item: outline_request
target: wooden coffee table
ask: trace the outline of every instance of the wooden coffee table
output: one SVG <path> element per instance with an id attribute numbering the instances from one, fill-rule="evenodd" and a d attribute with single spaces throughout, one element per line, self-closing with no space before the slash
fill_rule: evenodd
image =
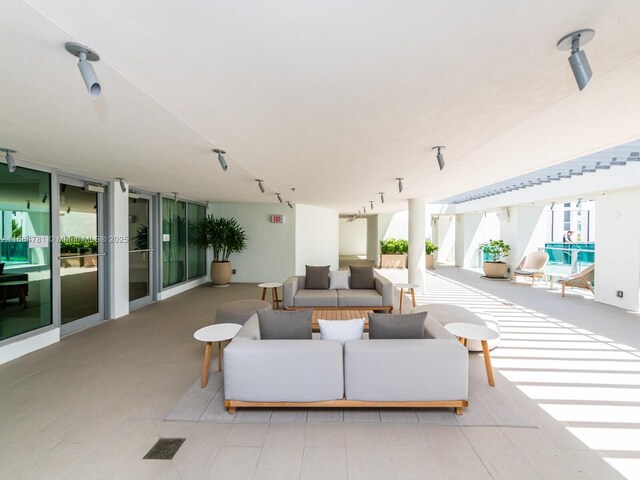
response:
<path id="1" fill-rule="evenodd" d="M 368 331 L 368 313 L 374 311 L 371 309 L 314 309 L 313 312 L 311 327 L 312 325 L 312 331 L 316 332 L 320 331 L 318 319 L 331 320 L 347 320 L 361 318 L 365 319 L 364 331 Z"/>

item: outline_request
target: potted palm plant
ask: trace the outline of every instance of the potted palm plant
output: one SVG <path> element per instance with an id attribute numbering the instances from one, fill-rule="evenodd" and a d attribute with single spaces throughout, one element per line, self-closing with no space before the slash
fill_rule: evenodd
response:
<path id="1" fill-rule="evenodd" d="M 438 246 L 429 240 L 425 240 L 425 267 L 428 269 L 434 269 L 434 257 L 433 253 L 437 251 L 439 248 Z"/>
<path id="2" fill-rule="evenodd" d="M 510 252 L 510 246 L 502 240 L 489 240 L 489 242 L 483 246 L 483 253 L 488 254 L 491 259 L 492 260 L 483 262 L 483 270 L 486 277 L 493 278 L 501 278 L 505 276 L 509 267 L 506 262 L 502 261 L 502 259 L 508 256 Z"/>
<path id="3" fill-rule="evenodd" d="M 198 222 L 196 229 L 196 241 L 199 246 L 206 248 L 211 248 L 213 252 L 213 260 L 211 264 L 211 278 L 213 286 L 218 287 L 225 287 L 229 285 L 232 273 L 231 264 L 228 257 L 233 253 L 238 253 L 244 250 L 247 245 L 247 235 L 243 229 L 234 218 L 226 218 L 222 217 L 216 218 L 211 214 Z"/>

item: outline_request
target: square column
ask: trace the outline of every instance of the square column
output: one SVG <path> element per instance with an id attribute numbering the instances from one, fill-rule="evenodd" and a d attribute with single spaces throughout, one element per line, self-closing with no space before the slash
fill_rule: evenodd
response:
<path id="1" fill-rule="evenodd" d="M 595 267 L 594 292 L 596 301 L 633 311 L 640 311 L 640 189 L 610 192 L 596 198 L 596 211 L 597 233 L 595 248 Z M 617 297 L 617 291 L 622 291 L 623 297 Z"/>
<path id="2" fill-rule="evenodd" d="M 479 263 L 478 259 L 479 251 L 478 246 L 484 239 L 482 224 L 484 218 L 484 214 L 466 213 L 468 214 L 456 215 L 455 242 L 455 265 L 462 267 L 476 267 Z"/>
<path id="3" fill-rule="evenodd" d="M 128 241 L 123 241 L 129 237 L 129 207 L 128 184 L 126 191 L 122 191 L 118 180 L 111 180 L 109 184 L 109 235 L 113 241 L 107 244 L 108 278 L 110 297 L 108 301 L 108 318 L 114 319 L 129 314 L 129 248 Z"/>

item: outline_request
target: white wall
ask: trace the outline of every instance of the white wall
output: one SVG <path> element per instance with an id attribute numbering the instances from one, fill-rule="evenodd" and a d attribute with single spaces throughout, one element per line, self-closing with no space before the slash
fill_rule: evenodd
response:
<path id="1" fill-rule="evenodd" d="M 455 256 L 455 240 L 456 232 L 455 217 L 452 215 L 439 215 L 437 219 L 437 226 L 435 230 L 437 233 L 437 239 L 433 242 L 440 247 L 437 253 L 437 260 L 441 262 L 450 262 L 454 260 Z"/>
<path id="2" fill-rule="evenodd" d="M 379 218 L 380 240 L 392 238 L 401 239 L 408 239 L 408 210 L 404 210 L 393 214 L 380 214 L 378 218 Z"/>
<path id="3" fill-rule="evenodd" d="M 596 200 L 596 213 L 598 224 L 598 238 L 596 243 L 595 272 L 595 300 L 601 302 L 634 311 L 640 311 L 640 189 L 610 192 Z M 615 295 L 617 290 L 623 290 L 624 298 L 619 298 Z"/>
<path id="4" fill-rule="evenodd" d="M 234 217 L 244 229 L 248 236 L 247 247 L 243 252 L 231 255 L 232 268 L 238 272 L 232 276 L 232 282 L 257 283 L 271 281 L 281 282 L 295 273 L 295 239 L 296 217 L 295 211 L 282 204 L 231 203 L 210 204 L 210 213 L 217 217 Z M 270 222 L 270 216 L 276 214 L 285 216 L 284 224 L 275 224 Z M 336 234 L 335 244 L 337 249 L 337 217 L 335 224 Z"/>
<path id="5" fill-rule="evenodd" d="M 332 269 L 338 269 L 339 261 L 339 216 L 337 211 L 325 208 L 307 205 L 295 204 L 296 217 L 295 228 L 295 270 L 297 274 L 305 274 L 305 265 L 330 265 Z"/>
<path id="6" fill-rule="evenodd" d="M 365 217 L 349 222 L 347 218 L 339 218 L 339 255 L 365 255 L 367 251 L 367 227 L 368 219 Z"/>
<path id="7" fill-rule="evenodd" d="M 372 215 L 367 218 L 367 260 L 369 260 L 377 263 L 379 255 L 380 248 L 379 241 L 379 226 L 378 215 Z"/>

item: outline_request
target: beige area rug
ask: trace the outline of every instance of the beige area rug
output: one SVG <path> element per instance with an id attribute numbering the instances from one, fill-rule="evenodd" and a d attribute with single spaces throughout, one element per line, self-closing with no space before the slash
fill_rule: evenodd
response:
<path id="1" fill-rule="evenodd" d="M 455 415 L 452 409 L 441 408 L 419 409 L 410 408 L 404 409 L 329 409 L 325 408 L 291 409 L 239 408 L 236 414 L 229 414 L 224 406 L 224 398 L 223 375 L 217 371 L 217 363 L 213 362 L 207 388 L 201 389 L 199 377 L 167 416 L 164 421 L 231 423 L 310 423 L 333 422 L 362 423 L 398 423 L 423 424 L 443 426 L 477 426 L 536 427 L 528 418 L 500 389 L 500 377 L 496 378 L 496 388 L 488 385 L 482 358 L 476 354 L 472 354 L 470 359 L 469 406 L 462 415 Z"/>

